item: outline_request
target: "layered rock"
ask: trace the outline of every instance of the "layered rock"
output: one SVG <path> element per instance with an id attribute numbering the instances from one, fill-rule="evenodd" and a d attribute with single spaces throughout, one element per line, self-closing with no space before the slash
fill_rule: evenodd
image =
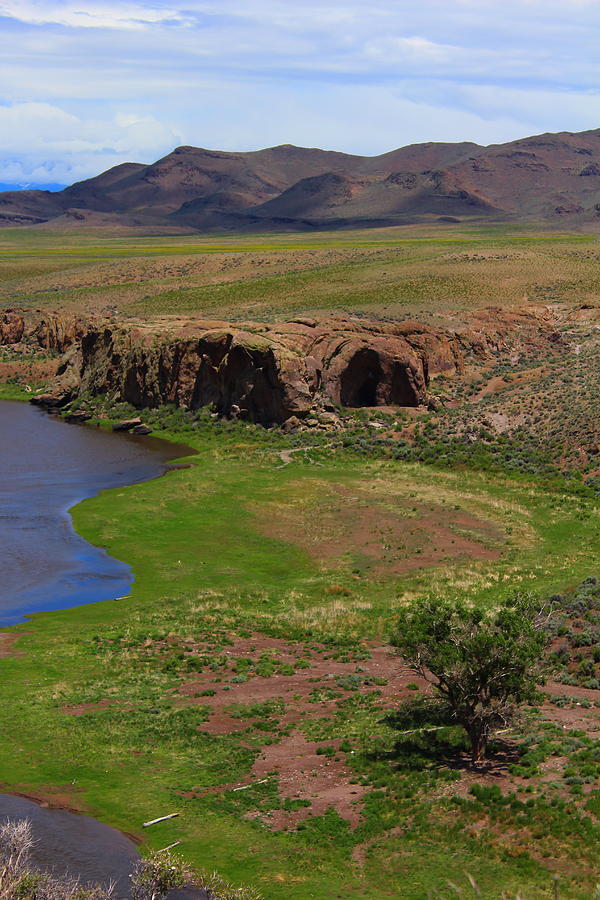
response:
<path id="1" fill-rule="evenodd" d="M 429 375 L 442 371 L 460 371 L 464 362 L 457 338 L 416 323 L 380 323 L 353 317 L 333 317 L 319 320 L 306 318 L 275 325 L 250 324 L 237 326 L 218 322 L 195 323 L 167 335 L 140 330 L 107 327 L 89 330 L 81 340 L 80 390 L 95 394 L 107 393 L 140 408 L 172 403 L 191 410 L 211 404 L 222 416 L 236 415 L 265 424 L 306 416 L 319 400 L 351 407 L 384 405 L 417 406 L 426 401 Z"/>
<path id="2" fill-rule="evenodd" d="M 44 349 L 63 353 L 75 344 L 79 343 L 90 327 L 90 322 L 86 321 L 75 315 L 54 315 L 50 314 L 41 318 L 31 330 L 31 337 Z"/>
<path id="3" fill-rule="evenodd" d="M 2 315 L 0 319 L 0 345 L 10 345 L 20 343 L 25 335 L 25 320 L 23 316 L 19 311 L 12 309 L 7 309 Z"/>
<path id="4" fill-rule="evenodd" d="M 26 341 L 43 349 L 56 352 L 62 354 L 72 346 L 80 342 L 83 336 L 91 327 L 91 321 L 76 315 L 44 313 L 40 310 L 10 308 L 0 314 L 0 345 L 10 345 Z"/>
<path id="5" fill-rule="evenodd" d="M 332 405 L 350 407 L 396 406 L 415 407 L 427 403 L 429 380 L 437 375 L 463 372 L 465 354 L 491 357 L 507 347 L 544 348 L 559 340 L 546 310 L 533 309 L 516 312 L 489 309 L 473 315 L 470 329 L 461 332 L 437 328 L 415 321 L 398 322 L 375 320 L 356 315 L 298 318 L 284 323 L 266 324 L 192 320 L 175 328 L 169 321 L 126 327 L 108 323 L 85 323 L 78 319 L 46 316 L 22 328 L 25 338 L 47 349 L 66 352 L 60 362 L 56 380 L 47 393 L 35 398 L 41 405 L 63 405 L 78 394 L 108 395 L 112 402 L 125 401 L 140 409 L 169 403 L 191 410 L 210 405 L 222 416 L 238 416 L 264 425 L 305 418 L 315 407 Z M 22 325 L 14 310 L 5 332 L 16 333 Z"/>

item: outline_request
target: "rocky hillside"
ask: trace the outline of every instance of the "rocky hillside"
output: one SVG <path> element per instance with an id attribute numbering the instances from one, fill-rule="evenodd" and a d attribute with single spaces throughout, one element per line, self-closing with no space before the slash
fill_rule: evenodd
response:
<path id="1" fill-rule="evenodd" d="M 188 230 L 300 230 L 313 228 L 375 225 L 464 218 L 546 222 L 563 226 L 566 220 L 571 226 L 598 221 L 600 216 L 600 129 L 587 132 L 548 134 L 486 147 L 470 143 L 430 143 L 407 146 L 373 158 L 285 145 L 249 153 L 231 153 L 181 146 L 153 165 L 127 163 L 60 191 L 16 191 L 0 193 L 0 225 L 38 224 L 53 221 L 58 228 L 84 224 L 160 226 Z"/>
<path id="2" fill-rule="evenodd" d="M 0 324 L 0 342 L 6 345 L 30 344 L 62 354 L 56 377 L 49 390 L 33 399 L 42 405 L 62 406 L 81 394 L 106 394 L 142 409 L 168 403 L 192 410 L 209 405 L 222 415 L 239 417 L 264 424 L 279 423 L 307 417 L 314 408 L 394 406 L 417 407 L 429 403 L 429 381 L 438 374 L 452 375 L 463 371 L 465 354 L 480 358 L 490 357 L 512 345 L 550 347 L 560 340 L 544 310 L 530 309 L 516 314 L 496 309 L 478 312 L 472 319 L 470 328 L 457 331 L 436 328 L 414 321 L 391 322 L 348 315 L 295 319 L 277 324 L 239 323 L 193 320 L 176 327 L 166 324 L 123 326 L 110 322 L 85 322 L 76 318 L 42 316 L 17 310 L 6 311 Z"/>

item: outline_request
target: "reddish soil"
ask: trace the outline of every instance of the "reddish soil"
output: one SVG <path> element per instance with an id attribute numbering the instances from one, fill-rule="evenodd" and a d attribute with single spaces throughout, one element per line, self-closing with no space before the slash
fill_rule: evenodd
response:
<path id="1" fill-rule="evenodd" d="M 497 560 L 503 551 L 490 543 L 504 542 L 505 536 L 496 525 L 466 513 L 434 504 L 421 505 L 415 508 L 400 499 L 396 503 L 398 510 L 397 514 L 356 490 L 352 497 L 340 487 L 335 498 L 328 496 L 327 506 L 321 508 L 312 502 L 287 508 L 275 506 L 262 511 L 258 524 L 266 536 L 297 544 L 321 564 L 337 564 L 349 554 L 364 561 L 369 570 L 376 574 L 402 574 L 415 570 L 443 565 L 461 558 L 476 560 Z"/>
<path id="2" fill-rule="evenodd" d="M 332 807 L 355 828 L 360 819 L 360 800 L 368 788 L 351 782 L 352 772 L 338 757 L 330 758 L 317 754 L 315 743 L 306 739 L 302 734 L 295 732 L 278 743 L 265 747 L 253 766 L 253 773 L 259 780 L 273 773 L 277 774 L 281 797 L 309 801 L 311 805 L 292 812 L 278 810 L 268 816 L 267 821 L 276 829 L 295 827 L 300 820 L 310 815 L 321 815 Z M 340 743 L 328 741 L 328 745 Z"/>
<path id="3" fill-rule="evenodd" d="M 7 383 L 11 378 L 18 377 L 21 382 L 30 382 L 33 384 L 46 381 L 55 374 L 57 366 L 56 360 L 48 359 L 38 359 L 26 362 L 17 358 L 13 359 L 5 359 L 0 359 L 0 382 Z"/>
<path id="4" fill-rule="evenodd" d="M 314 641 L 294 642 L 255 633 L 214 650 L 214 644 L 174 638 L 156 644 L 146 643 L 147 652 L 183 650 L 190 659 L 197 655 L 226 659 L 225 665 L 191 674 L 175 693 L 181 705 L 198 705 L 208 710 L 208 719 L 198 730 L 214 735 L 238 734 L 239 745 L 251 749 L 260 747 L 250 772 L 243 781 L 187 791 L 185 797 L 199 797 L 243 790 L 276 777 L 280 799 L 307 803 L 295 809 L 253 810 L 245 814 L 251 818 L 259 818 L 272 829 L 291 830 L 309 816 L 321 815 L 332 807 L 355 828 L 361 818 L 361 800 L 370 787 L 354 783 L 350 749 L 341 750 L 341 740 L 312 738 L 319 733 L 319 723 L 335 718 L 338 701 L 368 694 L 381 716 L 415 695 L 414 688 L 427 692 L 430 685 L 415 675 L 388 646 L 368 645 L 369 658 L 363 660 L 355 650 L 333 650 Z M 506 733 L 504 749 L 473 770 L 465 753 L 445 762 L 459 777 L 455 781 L 439 783 L 436 797 L 467 796 L 473 784 L 496 785 L 506 794 L 530 786 L 533 782 L 510 773 L 510 766 L 519 760 L 515 739 Z M 557 707 L 548 700 L 542 708 L 543 716 L 567 729 L 577 728 L 595 737 L 600 729 L 600 712 L 597 707 Z M 561 695 L 593 701 L 600 699 L 600 692 L 551 682 L 545 688 L 549 697 Z M 539 786 L 547 782 L 561 783 L 565 761 L 552 756 L 541 766 L 541 775 L 534 780 Z M 259 675 L 253 668 L 239 681 L 239 660 L 250 660 L 254 667 L 267 660 L 272 667 L 271 674 Z M 62 708 L 66 715 L 79 715 L 108 707 L 111 701 L 106 698 L 97 703 Z M 262 710 L 257 705 L 279 700 L 279 704 Z M 272 743 L 262 741 L 261 734 L 272 738 Z M 572 799 L 565 784 L 564 796 Z M 276 670 L 283 665 L 290 674 Z M 592 788 L 586 784 L 583 797 Z"/>
<path id="5" fill-rule="evenodd" d="M 253 766 L 252 777 L 244 784 L 222 785 L 215 791 L 220 792 L 241 787 L 263 779 L 270 773 L 277 773 L 280 797 L 308 801 L 310 805 L 293 811 L 277 810 L 264 818 L 272 828 L 291 829 L 307 816 L 321 814 L 331 807 L 356 827 L 360 818 L 360 800 L 366 789 L 352 782 L 353 774 L 347 763 L 345 753 L 337 751 L 334 758 L 316 753 L 319 742 L 308 739 L 302 732 L 301 725 L 311 720 L 333 717 L 337 701 L 354 693 L 336 683 L 336 676 L 353 676 L 387 679 L 386 685 L 362 684 L 357 691 L 362 694 L 379 691 L 377 702 L 382 710 L 394 708 L 400 700 L 409 698 L 414 693 L 406 686 L 413 683 L 426 690 L 427 684 L 412 673 L 388 647 L 370 646 L 371 658 L 357 662 L 344 662 L 328 658 L 330 652 L 324 646 L 309 650 L 303 645 L 254 633 L 250 638 L 240 639 L 221 653 L 234 658 L 244 657 L 258 661 L 264 652 L 292 666 L 300 658 L 309 660 L 309 667 L 295 670 L 293 675 L 274 674 L 268 677 L 255 676 L 242 683 L 220 680 L 224 673 L 204 672 L 180 687 L 180 692 L 186 703 L 194 702 L 210 708 L 210 718 L 199 729 L 212 734 L 239 732 L 252 726 L 256 719 L 232 717 L 236 704 L 256 704 L 280 698 L 285 702 L 285 710 L 278 718 L 278 728 L 291 728 L 291 732 L 276 743 L 263 747 Z M 207 690 L 215 690 L 214 696 L 195 696 Z M 339 741 L 326 740 L 326 745 L 337 749 Z M 335 691 L 337 696 L 327 699 L 326 690 Z M 323 692 L 320 697 L 310 697 L 312 692 Z"/>
<path id="6" fill-rule="evenodd" d="M 383 712 L 414 695 L 408 685 L 415 684 L 428 691 L 428 684 L 417 677 L 388 647 L 369 645 L 371 659 L 348 662 L 327 658 L 332 653 L 322 646 L 298 644 L 254 633 L 250 638 L 239 639 L 220 653 L 233 658 L 245 657 L 257 661 L 264 652 L 291 666 L 301 658 L 309 661 L 309 668 L 295 670 L 292 675 L 274 674 L 268 677 L 255 676 L 242 683 L 232 683 L 224 671 L 203 673 L 181 687 L 180 693 L 185 703 L 194 702 L 210 708 L 210 718 L 199 729 L 215 735 L 250 730 L 258 718 L 237 718 L 236 704 L 250 705 L 277 699 L 284 701 L 284 710 L 277 718 L 277 727 L 285 732 L 276 742 L 263 746 L 253 765 L 251 778 L 241 783 L 222 785 L 208 792 L 219 793 L 246 787 L 276 774 L 281 799 L 308 801 L 309 805 L 293 810 L 277 810 L 264 814 L 257 811 L 248 815 L 260 818 L 273 829 L 292 829 L 306 817 L 323 813 L 332 807 L 354 827 L 360 822 L 361 800 L 368 788 L 353 783 L 354 777 L 347 754 L 339 749 L 340 742 L 332 740 L 321 742 L 309 739 L 301 727 L 315 720 L 334 717 L 337 701 L 351 695 L 351 691 L 342 687 L 335 676 L 359 675 L 363 678 L 385 678 L 387 684 L 360 684 L 358 693 L 381 692 L 376 702 Z M 448 764 L 460 774 L 460 779 L 440 786 L 439 796 L 467 796 L 473 784 L 496 785 L 506 794 L 530 785 L 531 781 L 511 774 L 509 767 L 518 761 L 516 745 L 507 733 L 505 749 L 475 769 L 471 768 L 468 757 L 463 754 Z M 543 708 L 544 718 L 562 724 L 565 729 L 578 728 L 594 736 L 600 729 L 600 714 L 597 708 L 558 708 L 548 701 Z M 564 695 L 594 700 L 600 698 L 600 692 L 552 683 L 546 686 L 547 695 Z M 561 773 L 560 760 L 553 756 L 542 767 L 541 781 L 557 781 Z M 316 752 L 319 745 L 333 748 L 336 754 L 330 757 Z M 194 696 L 206 690 L 215 690 L 214 696 Z M 330 698 L 325 692 L 330 688 L 338 695 Z"/>
<path id="7" fill-rule="evenodd" d="M 594 706 L 587 708 L 578 704 L 573 707 L 557 707 L 549 703 L 545 703 L 543 709 L 545 718 L 562 725 L 565 730 L 576 729 L 584 731 L 591 736 L 597 738 L 600 731 L 600 710 Z M 548 682 L 543 689 L 550 696 L 564 696 L 574 698 L 578 700 L 587 700 L 593 703 L 600 698 L 600 691 L 585 688 L 577 686 L 566 685 L 555 682 Z"/>
<path id="8" fill-rule="evenodd" d="M 539 366 L 526 370 L 522 370 L 516 373 L 512 373 L 511 380 L 506 380 L 504 376 L 494 376 L 489 381 L 473 398 L 476 401 L 480 400 L 489 395 L 498 393 L 518 385 L 543 377 L 548 374 L 548 370 L 543 366 Z"/>

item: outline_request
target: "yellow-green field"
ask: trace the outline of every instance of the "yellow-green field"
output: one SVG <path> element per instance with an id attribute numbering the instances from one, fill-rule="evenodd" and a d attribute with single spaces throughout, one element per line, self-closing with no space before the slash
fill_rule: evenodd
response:
<path id="1" fill-rule="evenodd" d="M 41 229 L 8 229 L 0 232 L 0 297 L 3 305 L 22 305 L 90 313 L 110 308 L 125 316 L 200 315 L 224 318 L 274 318 L 305 311 L 356 309 L 392 316 L 422 315 L 462 311 L 489 304 L 512 305 L 527 302 L 577 302 L 599 296 L 597 239 L 583 235 L 545 234 L 526 229 L 513 234 L 503 225 L 483 231 L 450 226 L 427 233 L 410 228 L 376 229 L 370 231 L 254 237 L 118 237 L 94 233 L 55 233 Z"/>

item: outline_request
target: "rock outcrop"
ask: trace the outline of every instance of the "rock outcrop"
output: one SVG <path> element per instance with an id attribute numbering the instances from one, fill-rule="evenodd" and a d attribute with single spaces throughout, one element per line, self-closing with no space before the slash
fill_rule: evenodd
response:
<path id="1" fill-rule="evenodd" d="M 319 319 L 303 318 L 276 325 L 247 324 L 238 326 L 219 322 L 194 323 L 169 334 L 110 327 L 91 329 L 81 338 L 80 391 L 96 394 L 106 393 L 140 408 L 172 403 L 191 410 L 211 404 L 221 415 L 238 417 L 265 424 L 282 422 L 293 416 L 304 418 L 319 401 L 351 407 L 384 405 L 417 406 L 426 402 L 429 377 L 442 371 L 455 372 L 462 369 L 463 358 L 458 340 L 454 336 L 415 322 L 385 323 L 350 316 Z"/>
<path id="2" fill-rule="evenodd" d="M 48 350 L 64 351 L 55 380 L 46 393 L 34 399 L 42 405 L 59 406 L 84 393 L 109 396 L 112 402 L 125 401 L 140 409 L 171 403 L 191 410 L 210 405 L 222 416 L 235 416 L 266 425 L 306 419 L 314 408 L 393 406 L 416 407 L 428 402 L 428 383 L 433 376 L 463 372 L 465 355 L 493 356 L 504 349 L 546 347 L 559 340 L 546 309 L 533 309 L 516 312 L 494 309 L 480 311 L 472 316 L 470 330 L 457 331 L 437 328 L 415 321 L 394 322 L 370 319 L 359 315 L 338 315 L 319 318 L 303 317 L 282 323 L 266 324 L 191 320 L 174 326 L 170 321 L 126 326 L 111 323 L 84 323 L 81 319 L 47 316 L 25 325 L 16 310 L 5 315 L 4 331 L 14 337 L 21 330 L 25 339 Z"/>
<path id="3" fill-rule="evenodd" d="M 16 344 L 24 341 L 40 348 L 62 354 L 76 343 L 77 345 L 93 324 L 91 320 L 76 315 L 45 313 L 40 310 L 9 308 L 0 314 L 0 345 Z"/>
<path id="4" fill-rule="evenodd" d="M 7 309 L 2 315 L 0 322 L 0 345 L 10 345 L 20 343 L 25 335 L 25 320 L 22 314 L 16 310 L 12 309 Z"/>
<path id="5" fill-rule="evenodd" d="M 91 323 L 75 315 L 51 315 L 42 317 L 32 329 L 31 334 L 32 339 L 41 347 L 47 350 L 55 351 L 62 354 L 75 344 L 78 344 L 89 329 Z"/>

